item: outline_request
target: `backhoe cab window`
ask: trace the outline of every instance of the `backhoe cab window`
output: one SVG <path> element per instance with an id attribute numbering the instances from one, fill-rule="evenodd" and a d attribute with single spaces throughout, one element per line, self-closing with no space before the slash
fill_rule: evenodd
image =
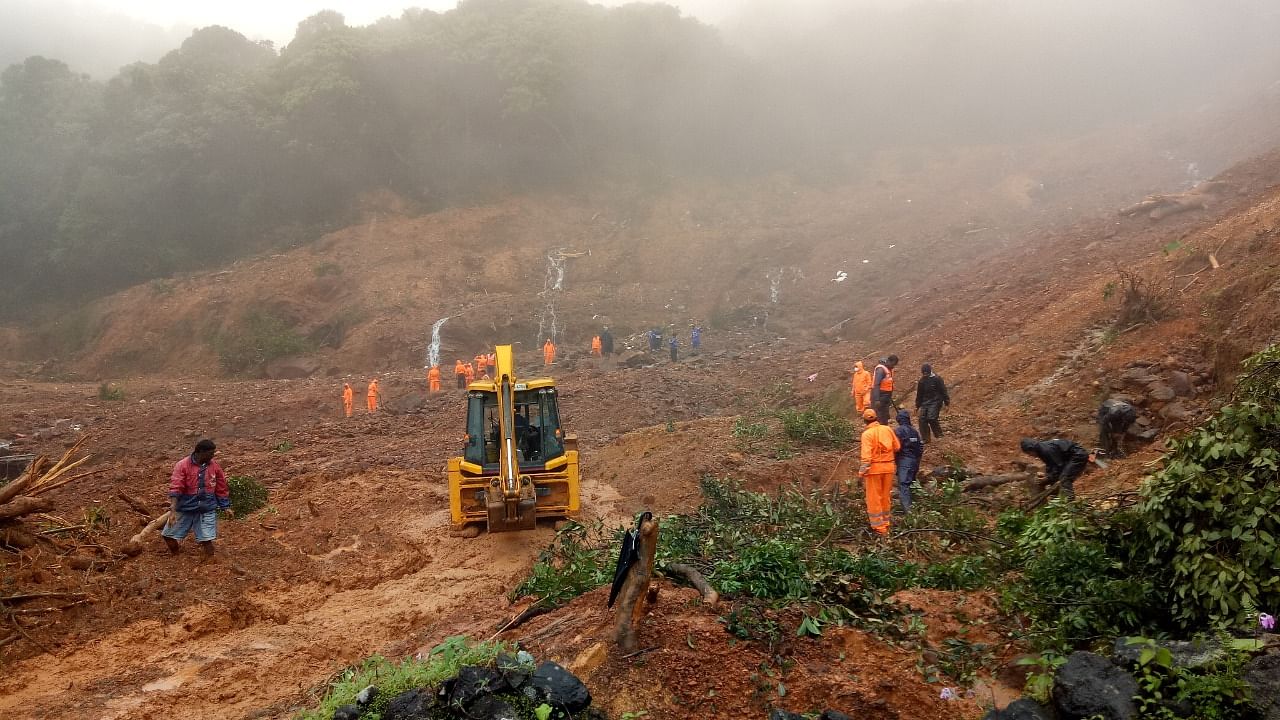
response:
<path id="1" fill-rule="evenodd" d="M 515 391 L 513 414 L 513 434 L 520 465 L 541 465 L 562 455 L 564 451 L 556 398 L 555 388 Z M 469 396 L 467 428 L 469 439 L 464 452 L 467 461 L 478 464 L 498 466 L 501 441 L 500 427 L 496 393 L 472 392 Z"/>

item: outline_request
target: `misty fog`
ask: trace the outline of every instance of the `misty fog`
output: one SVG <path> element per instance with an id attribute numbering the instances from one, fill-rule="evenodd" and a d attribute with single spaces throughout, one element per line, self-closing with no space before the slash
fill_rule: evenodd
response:
<path id="1" fill-rule="evenodd" d="M 76 14 L 67 3 L 8 2 L 14 9 L 0 28 L 2 56 L 13 62 L 0 79 L 0 250 L 29 282 L 6 285 L 0 306 L 12 313 L 20 300 L 101 293 L 148 278 L 302 240 L 348 221 L 360 193 L 388 189 L 425 210 L 518 192 L 571 189 L 602 181 L 653 184 L 675 177 L 739 179 L 818 168 L 828 183 L 857 175 L 866 154 L 883 147 L 1017 142 L 1026 138 L 1084 132 L 1116 122 L 1144 122 L 1272 92 L 1280 74 L 1280 9 L 1263 0 L 1161 0 L 1156 13 L 1150 0 L 846 2 L 688 2 L 685 9 L 720 19 L 717 28 L 660 4 L 593 5 L 575 0 L 468 0 L 449 12 L 414 10 L 358 28 L 333 11 L 303 19 L 286 47 L 252 40 L 254 29 L 213 27 L 198 30 L 156 61 L 156 48 L 172 41 L 160 28 L 104 15 Z"/>

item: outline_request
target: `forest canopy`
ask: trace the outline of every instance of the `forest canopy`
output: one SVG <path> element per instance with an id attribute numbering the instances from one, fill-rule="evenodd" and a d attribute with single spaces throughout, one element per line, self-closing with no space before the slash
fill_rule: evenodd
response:
<path id="1" fill-rule="evenodd" d="M 55 59 L 33 56 L 0 74 L 0 252 L 6 258 L 0 312 L 11 315 L 31 301 L 78 300 L 146 280 L 300 242 L 352 219 L 362 194 L 386 189 L 425 210 L 517 192 L 570 188 L 600 181 L 654 183 L 685 176 L 734 176 L 801 168 L 826 175 L 846 171 L 870 147 L 899 142 L 984 141 L 1034 130 L 1065 129 L 1115 117 L 1120 95 L 1128 113 L 1150 110 L 1177 93 L 1212 86 L 1225 67 L 1268 43 L 1267 24 L 1243 16 L 1217 40 L 1246 28 L 1212 64 L 1174 44 L 1133 42 L 1111 27 L 1082 59 L 1070 25 L 1041 34 L 1017 3 L 934 3 L 846 16 L 813 37 L 782 38 L 753 54 L 727 43 L 716 30 L 659 3 L 606 8 L 579 0 L 466 0 L 449 13 L 412 10 L 365 27 L 349 27 L 338 12 L 324 11 L 300 22 L 293 40 L 280 50 L 220 26 L 201 28 L 157 62 L 130 64 L 102 83 Z M 1179 16 L 1187 28 L 1203 22 L 1194 0 L 1171 0 L 1164 17 Z M 1177 88 L 1152 82 L 1151 66 L 1186 70 Z M 1107 23 L 1136 23 L 1145 12 L 1135 0 L 1131 19 L 1108 4 Z"/>

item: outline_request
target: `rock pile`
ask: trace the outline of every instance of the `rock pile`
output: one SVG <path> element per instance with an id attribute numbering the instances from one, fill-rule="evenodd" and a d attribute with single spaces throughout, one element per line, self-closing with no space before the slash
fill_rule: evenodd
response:
<path id="1" fill-rule="evenodd" d="M 592 695 L 579 679 L 559 664 L 549 661 L 538 663 L 527 653 L 521 652 L 514 655 L 501 655 L 492 667 L 468 666 L 461 668 L 457 675 L 436 686 L 410 689 L 389 699 L 381 710 L 382 720 L 535 720 L 537 708 L 545 705 L 551 709 L 550 719 L 559 720 L 604 720 L 604 714 L 592 707 Z M 354 703 L 339 707 L 334 714 L 334 720 L 358 720 L 371 710 L 379 695 L 378 688 L 371 686 L 361 692 Z"/>

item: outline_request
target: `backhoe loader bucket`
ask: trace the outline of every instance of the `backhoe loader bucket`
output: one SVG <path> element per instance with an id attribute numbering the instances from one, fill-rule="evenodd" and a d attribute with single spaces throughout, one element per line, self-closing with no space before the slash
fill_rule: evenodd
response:
<path id="1" fill-rule="evenodd" d="M 534 529 L 536 525 L 536 500 L 529 498 L 508 503 L 499 498 L 497 502 L 487 503 L 488 516 L 487 523 L 488 532 L 499 532 Z"/>

